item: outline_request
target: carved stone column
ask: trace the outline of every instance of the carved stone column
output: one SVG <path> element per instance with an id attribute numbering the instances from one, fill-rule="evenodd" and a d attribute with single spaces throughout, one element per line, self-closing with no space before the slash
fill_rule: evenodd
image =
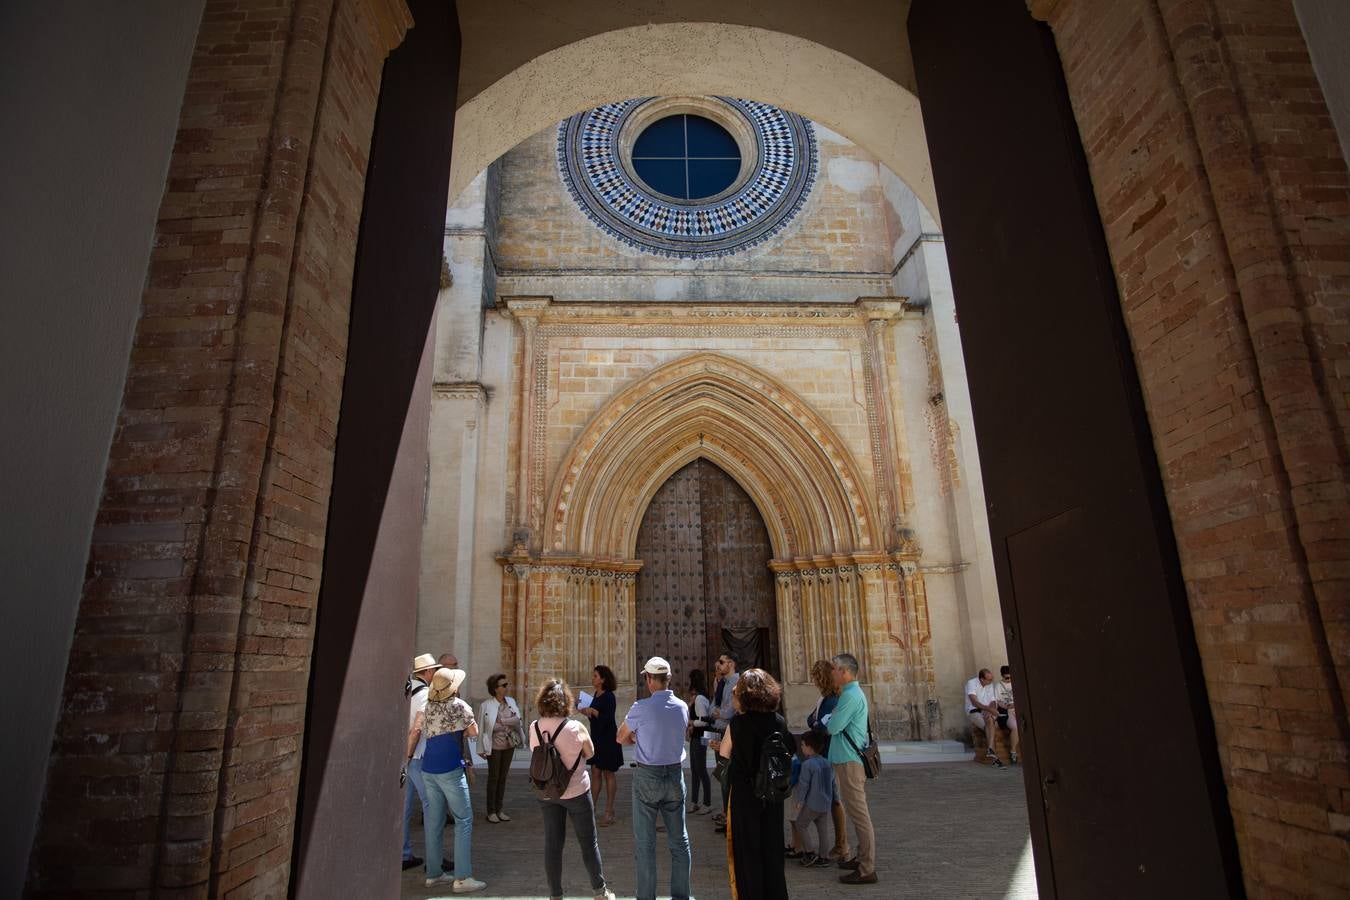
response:
<path id="1" fill-rule="evenodd" d="M 537 366 L 547 365 L 547 360 L 536 356 L 535 338 L 538 322 L 550 303 L 548 298 L 523 297 L 505 299 L 508 314 L 519 323 L 523 347 L 520 373 L 517 492 L 515 515 L 515 543 L 524 543 L 533 548 L 537 543 L 534 538 L 535 508 L 543 499 L 532 497 L 531 469 L 534 453 L 543 450 L 534 446 L 535 420 Z"/>
<path id="2" fill-rule="evenodd" d="M 880 445 L 879 461 L 880 469 L 875 474 L 887 549 L 894 545 L 903 526 L 904 503 L 897 464 L 900 445 L 889 387 L 890 382 L 887 340 L 888 326 L 903 313 L 903 301 L 896 299 L 860 299 L 856 303 L 867 318 L 866 357 L 869 363 L 866 368 L 871 404 L 871 415 L 875 417 L 876 437 Z"/>

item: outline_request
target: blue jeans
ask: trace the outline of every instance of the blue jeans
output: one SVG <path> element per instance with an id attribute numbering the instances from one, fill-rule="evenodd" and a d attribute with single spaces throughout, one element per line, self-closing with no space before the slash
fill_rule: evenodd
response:
<path id="1" fill-rule="evenodd" d="M 406 786 L 403 823 L 403 840 L 402 859 L 406 861 L 414 857 L 410 834 L 410 822 L 415 803 L 422 808 L 423 819 L 427 819 L 426 792 L 423 781 L 422 758 L 408 760 L 407 769 L 408 780 Z"/>
<path id="2" fill-rule="evenodd" d="M 685 789 L 682 766 L 678 763 L 670 766 L 652 767 L 639 766 L 635 771 L 632 789 L 633 822 L 637 887 L 636 900 L 654 900 L 656 893 L 656 860 L 655 856 L 656 818 L 659 811 L 666 828 L 668 846 L 672 857 L 671 891 L 672 900 L 689 900 L 691 857 L 685 819 Z"/>
<path id="3" fill-rule="evenodd" d="M 443 835 L 448 808 L 454 819 L 454 878 L 459 879 L 472 878 L 471 857 L 472 811 L 470 794 L 464 768 L 459 768 L 450 772 L 436 774 L 424 772 L 425 800 L 424 824 L 426 847 L 426 878 L 439 878 L 443 873 Z"/>

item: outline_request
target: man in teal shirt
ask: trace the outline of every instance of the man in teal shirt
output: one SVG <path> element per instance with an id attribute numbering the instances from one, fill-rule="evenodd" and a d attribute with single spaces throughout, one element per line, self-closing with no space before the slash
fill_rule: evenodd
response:
<path id="1" fill-rule="evenodd" d="M 850 860 L 840 860 L 839 867 L 853 870 L 839 879 L 844 884 L 876 884 L 874 834 L 865 792 L 866 779 L 859 751 L 867 745 L 869 712 L 867 699 L 857 681 L 859 665 L 855 656 L 842 652 L 831 659 L 834 684 L 840 688 L 840 697 L 826 728 L 831 736 L 828 758 L 834 769 L 839 792 L 846 815 L 853 825 L 858 839 L 858 855 Z"/>

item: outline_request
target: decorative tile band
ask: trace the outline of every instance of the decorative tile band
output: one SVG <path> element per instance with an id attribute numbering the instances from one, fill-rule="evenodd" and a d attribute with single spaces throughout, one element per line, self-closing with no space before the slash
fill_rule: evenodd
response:
<path id="1" fill-rule="evenodd" d="M 710 202 L 674 203 L 651 192 L 632 177 L 620 159 L 619 135 L 625 121 L 653 97 L 611 103 L 569 118 L 559 125 L 557 152 L 560 173 L 566 187 L 584 214 L 610 235 L 637 249 L 667 257 L 695 259 L 729 255 L 760 243 L 777 234 L 801 209 L 816 178 L 817 147 L 811 123 L 802 117 L 767 104 L 728 97 L 715 98 L 748 121 L 756 141 L 756 165 L 745 183 L 731 194 Z"/>

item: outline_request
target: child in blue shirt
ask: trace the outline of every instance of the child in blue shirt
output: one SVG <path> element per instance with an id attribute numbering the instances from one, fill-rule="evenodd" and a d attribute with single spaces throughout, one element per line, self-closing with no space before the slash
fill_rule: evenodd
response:
<path id="1" fill-rule="evenodd" d="M 796 833 L 800 836 L 805 852 L 800 861 L 801 866 L 828 866 L 830 862 L 827 851 L 831 844 L 828 837 L 832 819 L 832 805 L 838 802 L 837 788 L 832 767 L 823 755 L 824 741 L 818 732 L 809 731 L 801 736 L 800 745 L 803 758 L 797 783 L 793 793 L 794 804 L 797 811 L 794 823 Z M 811 829 L 813 824 L 816 834 L 815 848 L 812 850 Z"/>

